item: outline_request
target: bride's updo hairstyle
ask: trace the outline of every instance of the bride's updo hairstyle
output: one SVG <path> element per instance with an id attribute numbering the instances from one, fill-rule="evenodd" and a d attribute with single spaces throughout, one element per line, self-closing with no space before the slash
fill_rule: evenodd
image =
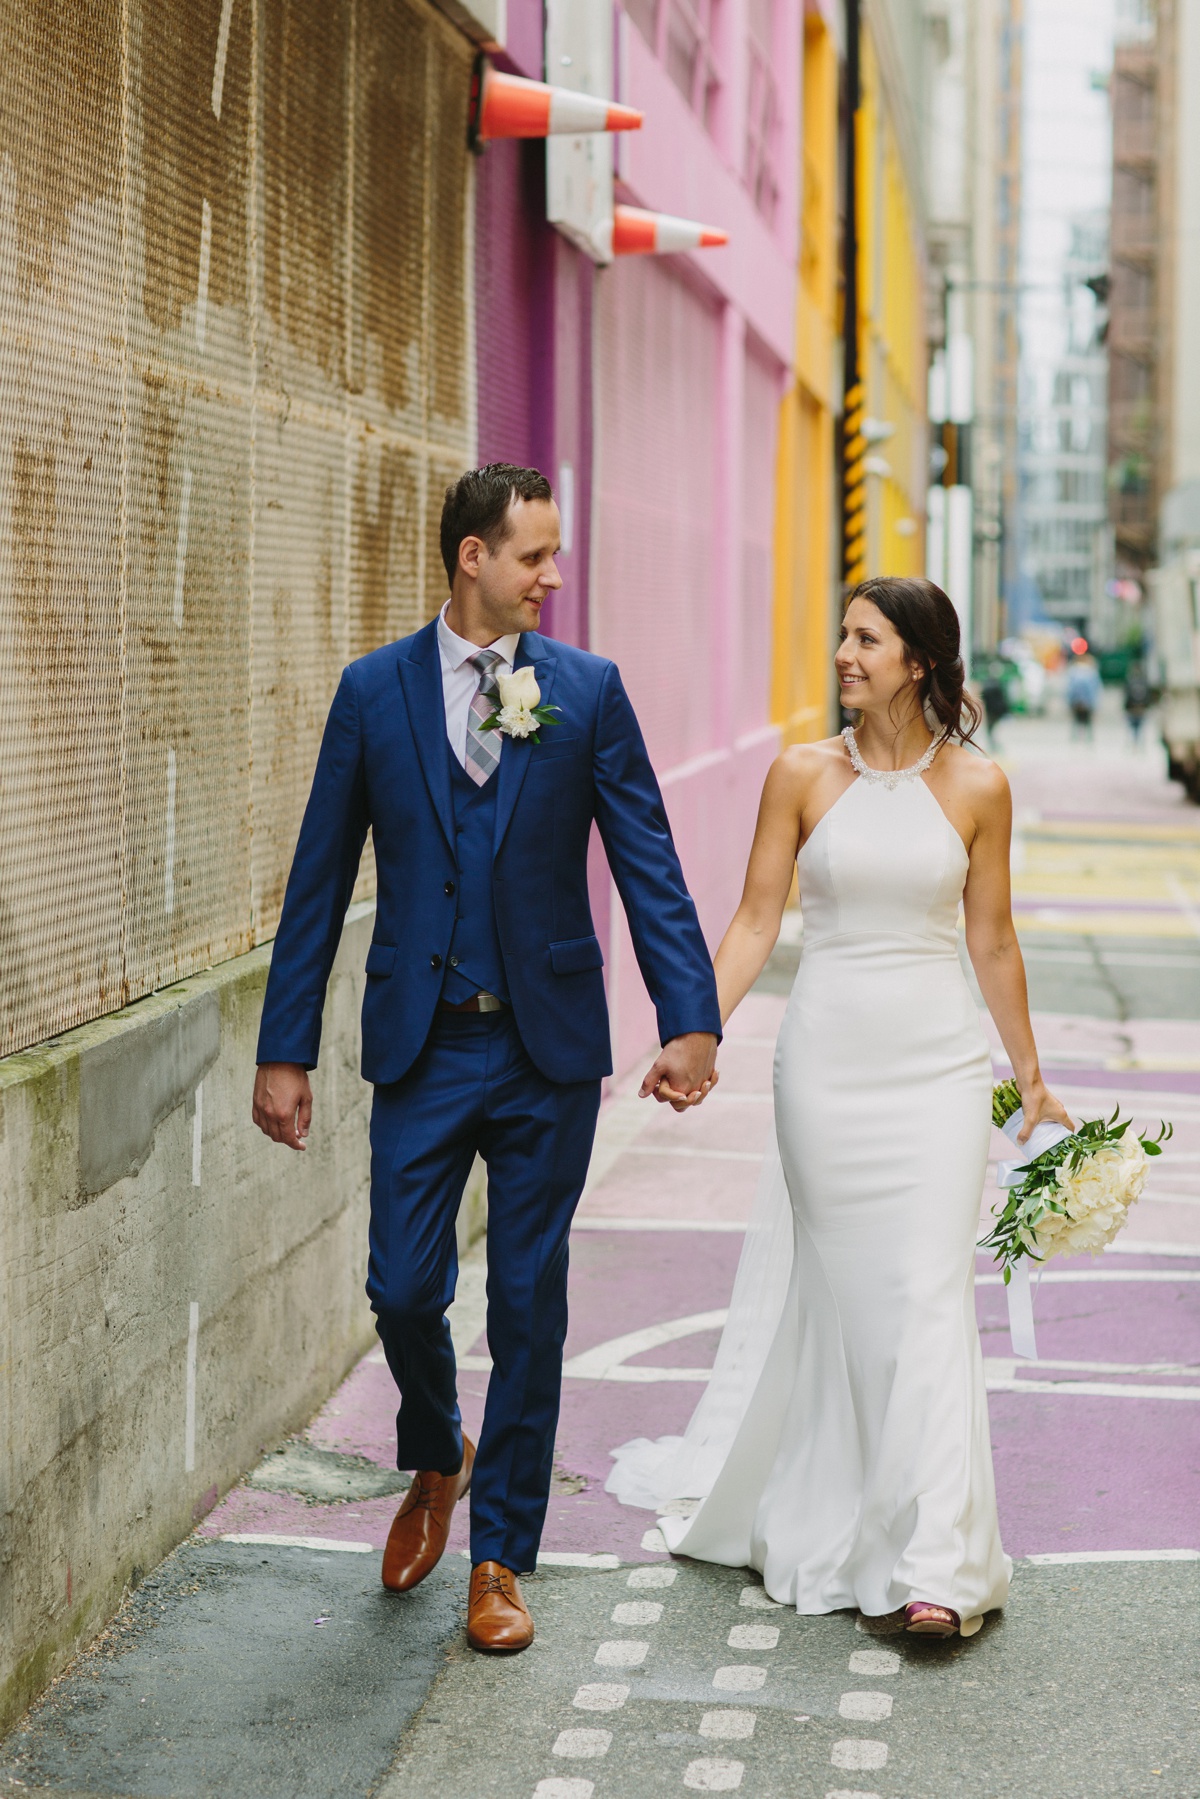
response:
<path id="1" fill-rule="evenodd" d="M 966 689 L 959 619 L 954 605 L 944 591 L 926 578 L 876 575 L 857 584 L 846 598 L 846 606 L 858 598 L 870 602 L 889 621 L 903 642 L 909 663 L 923 672 L 916 694 L 928 720 L 932 717 L 949 738 L 965 743 L 972 739 L 982 720 L 982 708 Z"/>

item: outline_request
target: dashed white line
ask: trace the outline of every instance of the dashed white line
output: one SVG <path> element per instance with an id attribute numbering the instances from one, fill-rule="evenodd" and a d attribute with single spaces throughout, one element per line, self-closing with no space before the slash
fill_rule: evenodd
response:
<path id="1" fill-rule="evenodd" d="M 206 347 L 207 310 L 211 255 L 212 221 L 212 210 L 208 199 L 203 199 L 202 204 L 202 213 L 197 295 L 195 315 L 195 339 L 198 350 L 203 354 Z"/>
<path id="2" fill-rule="evenodd" d="M 877 1793 L 846 1789 L 837 1789 L 826 1792 L 825 1799 L 881 1799 Z"/>
<path id="3" fill-rule="evenodd" d="M 652 1527 L 643 1534 L 640 1545 L 643 1551 L 664 1554 L 668 1553 L 668 1547 L 660 1529 L 656 1527 Z"/>
<path id="4" fill-rule="evenodd" d="M 630 1589 L 659 1589 L 669 1587 L 675 1583 L 678 1573 L 676 1567 L 646 1566 L 633 1569 L 628 1576 L 626 1584 Z"/>
<path id="5" fill-rule="evenodd" d="M 552 1778 L 540 1780 L 534 1790 L 534 1799 L 591 1799 L 595 1789 L 592 1781 L 580 1778 Z"/>
<path id="6" fill-rule="evenodd" d="M 716 1758 L 700 1758 L 689 1763 L 684 1775 L 684 1785 L 692 1790 L 713 1791 L 732 1791 L 741 1786 L 745 1766 L 741 1762 Z"/>
<path id="7" fill-rule="evenodd" d="M 216 119 L 220 120 L 223 97 L 223 93 L 233 0 L 223 0 L 219 23 L 213 80 L 211 94 L 211 106 Z"/>
<path id="8" fill-rule="evenodd" d="M 736 1625 L 730 1629 L 727 1639 L 728 1646 L 736 1649 L 765 1650 L 774 1649 L 778 1644 L 780 1633 L 779 1627 L 760 1625 Z"/>
<path id="9" fill-rule="evenodd" d="M 881 1741 L 866 1739 L 844 1739 L 834 1743 L 831 1750 L 831 1762 L 834 1767 L 849 1771 L 873 1770 L 884 1767 L 888 1759 L 888 1745 Z"/>
<path id="10" fill-rule="evenodd" d="M 739 1692 L 747 1692 L 759 1690 L 764 1686 L 767 1678 L 767 1669 L 746 1665 L 733 1665 L 719 1668 L 714 1672 L 712 1686 L 720 1690 Z"/>
<path id="11" fill-rule="evenodd" d="M 656 1624 L 660 1619 L 664 1609 L 662 1603 L 650 1601 L 621 1602 L 614 1609 L 611 1615 L 611 1622 L 622 1626 L 635 1627 Z"/>
<path id="12" fill-rule="evenodd" d="M 216 1541 L 249 1545 L 292 1548 L 324 1552 L 338 1552 L 370 1554 L 375 1552 L 372 1544 L 359 1541 L 338 1540 L 319 1537 L 249 1532 L 220 1534 Z"/>
<path id="13" fill-rule="evenodd" d="M 849 1658 L 849 1670 L 854 1673 L 877 1676 L 886 1676 L 898 1673 L 900 1668 L 900 1657 L 894 1652 L 879 1650 L 855 1650 Z"/>
<path id="14" fill-rule="evenodd" d="M 1070 1565 L 1097 1562 L 1186 1561 L 1200 1561 L 1200 1549 L 1192 1548 L 1155 1550 L 1115 1550 L 1088 1552 L 1071 1552 L 1034 1554 L 1024 1558 L 1030 1563 L 1036 1565 Z"/>
<path id="15" fill-rule="evenodd" d="M 598 1758 L 606 1755 L 612 1743 L 612 1733 L 607 1730 L 592 1728 L 569 1728 L 560 1732 L 552 1747 L 552 1754 L 565 1758 L 580 1759 Z"/>
<path id="16" fill-rule="evenodd" d="M 739 1607 L 753 1609 L 781 1609 L 782 1603 L 773 1599 L 768 1595 L 763 1587 L 755 1586 L 747 1586 L 742 1588 L 739 1597 Z"/>
<path id="17" fill-rule="evenodd" d="M 648 1652 L 649 1642 L 628 1640 L 610 1640 L 601 1643 L 596 1649 L 594 1660 L 597 1665 L 611 1667 L 638 1667 L 644 1660 Z"/>
<path id="18" fill-rule="evenodd" d="M 839 1715 L 844 1719 L 861 1722 L 880 1722 L 890 1717 L 893 1709 L 893 1697 L 886 1693 L 866 1691 L 851 1691 L 842 1694 L 839 1703 Z"/>
<path id="19" fill-rule="evenodd" d="M 702 1716 L 699 1726 L 699 1734 L 704 1737 L 719 1739 L 748 1739 L 753 1735 L 756 1721 L 755 1712 L 743 1710 L 712 1710 Z"/>
<path id="20" fill-rule="evenodd" d="M 606 1683 L 587 1683 L 578 1688 L 572 1702 L 576 1708 L 591 1711 L 604 1711 L 618 1709 L 624 1705 L 631 1690 L 625 1685 Z"/>

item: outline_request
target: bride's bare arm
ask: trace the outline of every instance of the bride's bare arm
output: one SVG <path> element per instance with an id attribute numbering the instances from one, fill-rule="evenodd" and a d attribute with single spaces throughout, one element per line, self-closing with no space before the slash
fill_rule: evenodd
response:
<path id="1" fill-rule="evenodd" d="M 783 912 L 790 891 L 801 828 L 801 814 L 810 773 L 805 749 L 786 750 L 772 765 L 765 782 L 741 901 L 714 958 L 722 1023 L 726 1021 L 760 975 L 777 940 Z"/>
<path id="2" fill-rule="evenodd" d="M 971 810 L 976 827 L 969 854 L 970 864 L 964 895 L 967 949 L 984 998 L 1008 1054 L 1021 1095 L 1024 1112 L 1023 1142 L 1038 1122 L 1049 1121 L 1072 1125 L 1065 1108 L 1044 1085 L 1029 1014 L 1025 968 L 1011 912 L 1010 851 L 1012 816 L 1011 792 L 1003 772 L 992 763 L 971 759 Z"/>

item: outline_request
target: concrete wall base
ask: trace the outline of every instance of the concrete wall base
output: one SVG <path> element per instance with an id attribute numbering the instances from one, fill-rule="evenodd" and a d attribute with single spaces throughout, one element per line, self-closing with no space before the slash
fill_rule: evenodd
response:
<path id="1" fill-rule="evenodd" d="M 301 1157 L 266 1141 L 249 1122 L 254 1058 L 269 947 L 216 967 L 111 1016 L 0 1062 L 0 1729 L 5 1728 L 113 1613 L 122 1598 L 278 1439 L 302 1426 L 374 1339 L 366 1296 L 370 1087 L 359 1077 L 359 1005 L 374 907 L 352 908 L 330 985 L 310 1147 Z M 475 1167 L 459 1218 L 463 1248 L 483 1229 L 486 1202 L 481 1164 Z"/>

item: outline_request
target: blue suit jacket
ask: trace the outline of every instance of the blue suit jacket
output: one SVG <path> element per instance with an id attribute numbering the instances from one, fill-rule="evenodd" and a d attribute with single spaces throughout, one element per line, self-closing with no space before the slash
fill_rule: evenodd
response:
<path id="1" fill-rule="evenodd" d="M 563 1083 L 599 1078 L 613 1071 L 600 944 L 594 932 L 586 880 L 590 827 L 596 820 L 628 919 L 640 968 L 655 1005 L 662 1042 L 690 1031 L 721 1032 L 712 966 L 675 851 L 660 793 L 636 719 L 614 663 L 528 632 L 520 640 L 515 666 L 534 665 L 543 702 L 561 708 L 556 725 L 542 730 L 540 743 L 506 739 L 497 772 L 494 877 L 495 909 L 515 1023 L 531 1060 L 548 1079 Z M 425 1042 L 439 997 L 456 912 L 454 827 L 437 622 L 346 667 L 331 708 L 290 874 L 268 981 L 257 1060 L 316 1065 L 325 991 L 368 828 L 373 832 L 379 897 L 363 1007 L 363 1077 L 378 1084 L 396 1081 L 409 1069 Z"/>

